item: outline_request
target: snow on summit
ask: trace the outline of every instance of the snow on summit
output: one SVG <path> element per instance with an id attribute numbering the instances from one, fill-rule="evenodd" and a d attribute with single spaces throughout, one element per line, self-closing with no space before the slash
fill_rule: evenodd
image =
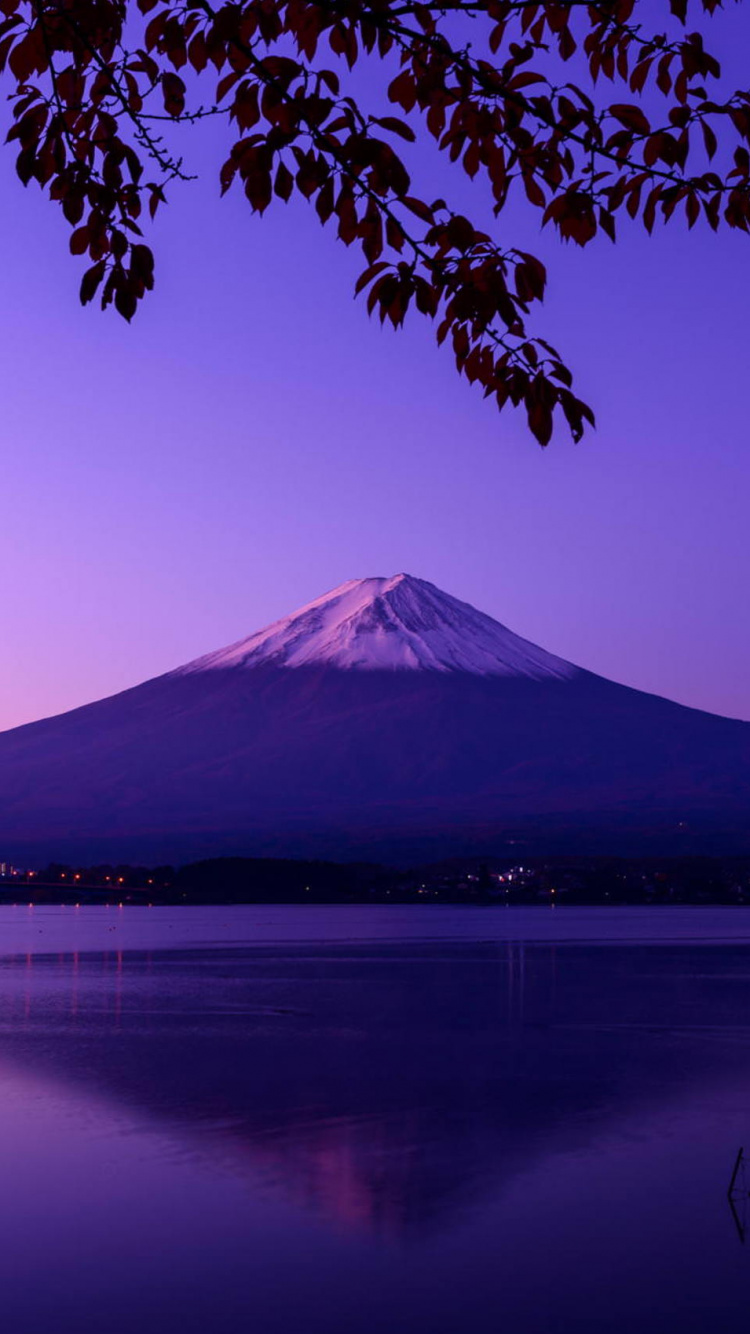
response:
<path id="1" fill-rule="evenodd" d="M 253 668 L 265 663 L 292 668 L 323 664 L 345 670 L 421 670 L 470 673 L 476 675 L 568 678 L 579 670 L 516 635 L 494 619 L 447 594 L 430 583 L 404 573 L 389 578 L 368 578 L 349 581 L 286 617 L 231 646 L 198 659 L 179 670 L 180 674 L 228 668 Z"/>

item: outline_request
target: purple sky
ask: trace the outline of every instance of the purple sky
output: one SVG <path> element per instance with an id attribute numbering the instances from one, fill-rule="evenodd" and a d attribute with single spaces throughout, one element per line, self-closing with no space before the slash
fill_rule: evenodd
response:
<path id="1" fill-rule="evenodd" d="M 180 187 L 154 229 L 158 287 L 132 325 L 76 304 L 80 266 L 67 255 L 67 228 L 53 205 L 15 182 L 12 150 L 0 153 L 2 269 L 3 499 L 0 539 L 3 651 L 0 657 L 0 726 L 10 726 L 109 694 L 239 638 L 348 578 L 410 571 L 473 603 L 553 652 L 609 677 L 704 708 L 750 719 L 748 506 L 750 495 L 747 304 L 750 239 L 673 227 L 649 239 L 632 226 L 615 249 L 606 241 L 583 252 L 562 247 L 521 207 L 502 221 L 502 236 L 536 250 L 550 262 L 550 295 L 539 327 L 560 344 L 599 417 L 599 430 L 576 448 L 561 435 L 545 453 L 526 436 L 520 417 L 496 414 L 434 348 L 431 327 L 417 318 L 401 335 L 381 331 L 351 294 L 357 264 L 304 207 L 278 207 L 256 220 L 239 194 L 220 201 L 211 163 L 221 161 L 213 126 L 188 144 L 188 161 L 206 172 L 202 183 Z M 747 51 L 750 12 L 734 11 L 721 18 L 722 46 Z"/>

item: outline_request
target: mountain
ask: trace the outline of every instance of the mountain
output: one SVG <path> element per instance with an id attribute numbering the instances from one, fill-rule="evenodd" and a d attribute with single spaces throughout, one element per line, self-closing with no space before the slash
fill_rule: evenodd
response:
<path id="1" fill-rule="evenodd" d="M 0 855 L 7 857 L 178 861 L 219 854 L 376 858 L 400 861 L 463 853 L 502 852 L 510 845 L 541 851 L 750 851 L 750 724 L 701 712 L 608 681 L 545 652 L 482 613 L 421 580 L 404 575 L 352 581 L 251 637 L 125 692 L 71 712 L 0 734 Z"/>
<path id="2" fill-rule="evenodd" d="M 231 668 L 251 669 L 265 663 L 292 668 L 322 664 L 344 670 L 426 670 L 462 672 L 480 675 L 569 678 L 578 669 L 525 641 L 488 616 L 446 594 L 429 583 L 401 573 L 391 579 L 371 578 L 350 581 L 278 622 L 223 650 L 203 657 L 178 670 L 177 674 Z"/>

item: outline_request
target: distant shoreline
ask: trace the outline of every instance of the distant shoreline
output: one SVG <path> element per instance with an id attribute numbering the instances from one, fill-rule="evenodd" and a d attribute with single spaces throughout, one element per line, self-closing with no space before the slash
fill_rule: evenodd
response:
<path id="1" fill-rule="evenodd" d="M 214 858 L 177 867 L 117 865 L 79 866 L 57 863 L 33 870 L 0 863 L 0 903 L 202 905 L 360 904 L 375 905 L 526 906 L 742 906 L 750 903 L 750 857 L 525 857 L 521 863 L 507 856 L 490 858 L 466 857 L 399 870 L 375 864 L 259 858 Z"/>

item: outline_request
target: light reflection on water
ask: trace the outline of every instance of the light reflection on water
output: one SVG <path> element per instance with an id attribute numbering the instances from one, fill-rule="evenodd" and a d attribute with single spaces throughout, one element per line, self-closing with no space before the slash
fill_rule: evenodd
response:
<path id="1" fill-rule="evenodd" d="M 0 1195 L 5 1219 L 0 1250 L 0 1289 L 4 1322 L 14 1334 L 105 1334 L 254 1331 L 258 1334 L 510 1333 L 744 1330 L 750 1311 L 750 1250 L 740 1246 L 725 1197 L 736 1148 L 750 1140 L 750 919 L 743 910 L 664 912 L 347 909 L 16 909 L 0 909 Z"/>

